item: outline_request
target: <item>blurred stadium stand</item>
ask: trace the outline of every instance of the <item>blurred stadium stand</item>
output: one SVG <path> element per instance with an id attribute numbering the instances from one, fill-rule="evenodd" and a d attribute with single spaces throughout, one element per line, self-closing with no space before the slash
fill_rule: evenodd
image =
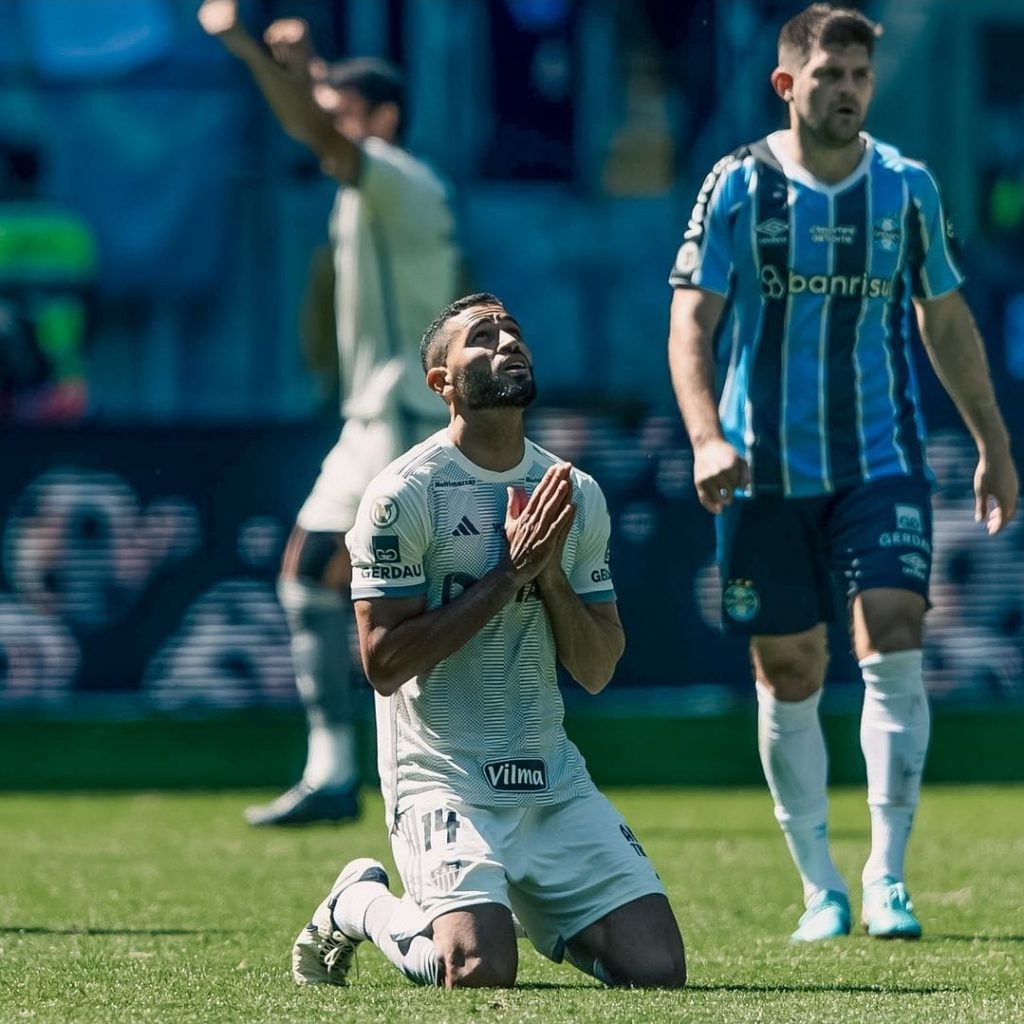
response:
<path id="1" fill-rule="evenodd" d="M 74 429 L 11 424 L 1 436 L 0 715 L 158 712 L 294 705 L 286 633 L 271 584 L 283 534 L 337 428 L 298 340 L 310 255 L 322 244 L 333 191 L 309 156 L 280 132 L 242 71 L 194 23 L 194 0 L 4 0 L 0 5 L 0 142 L 32 146 L 40 155 L 40 195 L 86 224 L 95 240 L 96 331 L 86 353 L 90 407 Z M 672 401 L 665 360 L 669 265 L 699 182 L 718 155 L 778 125 L 782 112 L 768 85 L 777 28 L 804 0 L 588 0 L 247 0 L 244 14 L 254 27 L 286 14 L 305 16 L 324 54 L 382 53 L 405 66 L 413 96 L 411 142 L 457 184 L 464 243 L 475 283 L 504 297 L 534 341 L 544 404 L 531 417 L 532 436 L 596 475 L 608 492 L 614 519 L 614 571 L 630 645 L 607 707 L 637 715 L 718 714 L 749 706 L 746 653 L 717 634 L 712 528 L 692 494 L 689 454 Z M 1015 437 L 1024 437 L 1024 137 L 1024 7 L 987 0 L 881 0 L 860 5 L 887 26 L 878 59 L 878 96 L 869 128 L 936 167 L 967 245 L 969 296 L 988 341 L 997 387 Z M 969 452 L 950 403 L 926 370 L 926 401 L 938 477 L 934 608 L 926 653 L 930 691 L 942 705 L 1024 706 L 1024 525 L 988 541 L 971 521 Z M 833 642 L 832 709 L 850 709 L 860 697 L 842 635 Z"/>
<path id="2" fill-rule="evenodd" d="M 284 624 L 271 587 L 290 517 L 333 432 L 332 423 L 249 426 L 84 426 L 74 430 L 15 428 L 0 435 L 0 452 L 11 497 L 4 514 L 0 617 L 0 709 L 66 706 L 84 695 L 122 696 L 159 710 L 291 704 L 294 700 Z M 613 516 L 613 571 L 630 643 L 617 675 L 617 687 L 673 689 L 676 708 L 707 712 L 727 708 L 749 694 L 744 646 L 718 634 L 719 582 L 713 566 L 714 531 L 692 492 L 690 454 L 675 416 L 610 414 L 547 406 L 531 413 L 531 436 L 603 480 Z M 993 540 L 972 522 L 972 449 L 956 434 L 935 437 L 932 452 L 937 474 L 934 607 L 926 649 L 933 697 L 973 702 L 1011 701 L 1023 698 L 1022 645 L 1024 529 L 1016 525 Z M 854 699 L 860 690 L 840 633 L 834 642 L 832 680 Z"/>

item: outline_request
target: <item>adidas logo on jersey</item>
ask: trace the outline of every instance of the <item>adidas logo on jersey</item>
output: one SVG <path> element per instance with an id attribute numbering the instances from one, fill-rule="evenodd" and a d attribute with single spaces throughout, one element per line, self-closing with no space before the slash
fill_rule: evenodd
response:
<path id="1" fill-rule="evenodd" d="M 480 531 L 468 516 L 463 516 L 451 534 L 453 536 L 468 536 L 479 535 Z"/>

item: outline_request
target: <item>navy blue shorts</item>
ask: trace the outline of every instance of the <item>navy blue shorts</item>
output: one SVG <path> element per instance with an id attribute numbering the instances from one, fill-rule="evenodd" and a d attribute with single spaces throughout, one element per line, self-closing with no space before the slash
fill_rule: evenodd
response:
<path id="1" fill-rule="evenodd" d="M 899 476 L 858 484 L 831 495 L 809 498 L 785 498 L 772 494 L 736 500 L 717 516 L 718 558 L 722 581 L 722 622 L 725 633 L 747 635 L 786 635 L 806 630 L 822 622 L 836 622 L 843 611 L 843 590 L 847 602 L 860 591 L 876 588 L 895 588 L 919 593 L 927 602 L 932 553 L 932 521 L 930 485 L 924 478 Z"/>

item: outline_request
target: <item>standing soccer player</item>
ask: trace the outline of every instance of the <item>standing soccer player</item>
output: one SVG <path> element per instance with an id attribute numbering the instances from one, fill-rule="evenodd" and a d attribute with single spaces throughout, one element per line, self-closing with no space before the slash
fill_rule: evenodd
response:
<path id="1" fill-rule="evenodd" d="M 749 637 L 759 708 L 759 749 L 775 810 L 803 884 L 806 909 L 792 938 L 807 942 L 844 935 L 852 928 L 847 886 L 833 864 L 827 839 L 826 754 L 818 713 L 827 655 L 825 624 L 844 610 L 833 600 L 833 579 L 845 582 L 852 642 L 866 684 L 860 737 L 867 768 L 872 847 L 863 871 L 863 923 L 873 937 L 916 938 L 922 931 L 905 887 L 904 864 L 929 736 L 929 712 L 922 677 L 921 639 L 931 563 L 930 489 L 918 390 L 909 348 L 914 314 L 931 361 L 977 444 L 976 517 L 997 533 L 1015 513 L 1019 487 L 1006 429 L 995 401 L 982 341 L 962 296 L 953 234 L 929 169 L 861 131 L 874 89 L 872 57 L 878 27 L 858 11 L 815 3 L 782 27 L 772 85 L 789 110 L 791 124 L 718 162 L 701 188 L 669 281 L 674 287 L 669 354 L 674 389 L 694 450 L 694 481 L 703 506 L 717 515 L 724 629 Z M 726 370 L 720 400 L 716 402 L 715 338 Z"/>
<path id="2" fill-rule="evenodd" d="M 605 688 L 625 646 L 609 566 L 609 518 L 602 492 L 595 481 L 524 438 L 523 413 L 535 394 L 531 354 L 514 319 L 493 295 L 477 294 L 452 302 L 427 329 L 420 346 L 429 389 L 448 406 L 450 425 L 400 457 L 370 484 L 348 538 L 354 573 L 352 589 L 364 668 L 376 692 L 379 765 L 392 848 L 407 894 L 402 901 L 390 893 L 382 864 L 364 857 L 346 866 L 294 945 L 293 974 L 298 983 L 344 983 L 356 943 L 369 938 L 410 980 L 453 987 L 511 986 L 516 978 L 518 959 L 513 910 L 538 951 L 558 962 L 564 958 L 607 984 L 679 987 L 686 981 L 683 945 L 663 888 L 634 834 L 590 780 L 580 753 L 565 735 L 556 661 L 592 694 Z"/>
<path id="3" fill-rule="evenodd" d="M 236 0 L 205 0 L 197 15 L 203 27 L 245 63 L 285 131 L 311 148 L 340 187 L 330 222 L 336 276 L 335 309 L 345 424 L 298 518 L 283 559 L 278 593 L 289 620 L 298 686 L 307 713 L 309 732 L 307 761 L 301 781 L 267 806 L 248 808 L 245 816 L 253 825 L 278 825 L 355 818 L 359 810 L 347 636 L 347 594 L 352 572 L 343 538 L 352 524 L 363 489 L 376 474 L 410 444 L 436 430 L 445 420 L 421 386 L 417 344 L 422 325 L 455 294 L 458 256 L 453 240 L 454 227 L 445 187 L 431 170 L 397 145 L 403 125 L 403 83 L 397 71 L 384 61 L 364 59 L 339 62 L 314 78 L 309 72 L 312 54 L 306 23 L 294 18 L 275 23 L 266 32 L 267 49 L 240 24 Z"/>

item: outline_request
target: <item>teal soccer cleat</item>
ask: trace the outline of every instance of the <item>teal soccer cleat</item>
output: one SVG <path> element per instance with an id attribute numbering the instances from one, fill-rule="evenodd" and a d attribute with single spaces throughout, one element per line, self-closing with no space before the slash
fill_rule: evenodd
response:
<path id="1" fill-rule="evenodd" d="M 903 883 L 887 875 L 875 883 L 865 886 L 863 896 L 862 922 L 869 936 L 879 938 L 912 940 L 920 938 L 923 929 L 914 912 L 914 906 Z"/>
<path id="2" fill-rule="evenodd" d="M 851 913 L 849 900 L 846 894 L 835 890 L 821 890 L 813 897 L 799 921 L 797 930 L 791 936 L 792 942 L 814 942 L 847 936 L 851 930 Z"/>

